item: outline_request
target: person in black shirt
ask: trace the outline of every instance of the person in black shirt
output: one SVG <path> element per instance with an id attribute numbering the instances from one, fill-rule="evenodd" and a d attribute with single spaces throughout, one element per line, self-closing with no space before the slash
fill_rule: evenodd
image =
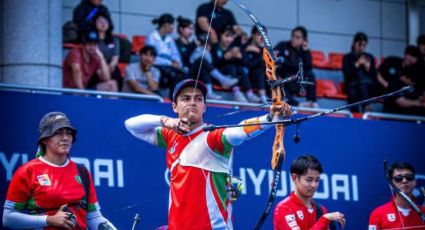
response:
<path id="1" fill-rule="evenodd" d="M 405 69 L 409 67 L 417 64 L 420 56 L 419 51 L 416 47 L 412 46 L 407 46 L 404 53 L 404 58 L 392 56 L 385 58 L 383 62 L 380 66 L 378 70 L 377 81 L 378 79 L 379 92 L 380 94 L 387 93 L 389 88 L 394 88 L 389 84 L 396 82 L 401 76 L 405 74 Z"/>
<path id="2" fill-rule="evenodd" d="M 262 48 L 263 50 L 264 44 L 262 38 L 256 26 L 253 26 L 251 33 L 251 37 L 248 41 L 246 46 L 244 47 L 247 62 L 246 65 L 249 69 L 249 74 L 251 82 L 254 88 L 258 89 L 258 93 L 260 97 L 262 104 L 267 103 L 266 91 L 265 70 L 265 66 L 263 58 L 263 53 Z"/>
<path id="3" fill-rule="evenodd" d="M 231 78 L 223 75 L 210 64 L 211 60 L 206 60 L 209 59 L 204 57 L 203 66 L 200 70 L 201 60 L 204 46 L 198 46 L 198 42 L 193 38 L 194 26 L 191 20 L 183 17 L 178 17 L 178 27 L 177 29 L 179 36 L 176 40 L 176 45 L 179 52 L 181 56 L 183 65 L 189 70 L 189 73 L 192 78 L 198 78 L 198 70 L 199 72 L 199 80 L 203 82 L 206 86 L 208 91 L 207 94 L 207 98 L 210 99 L 218 100 L 222 98 L 221 96 L 213 92 L 213 89 L 211 75 L 217 75 L 219 79 L 226 81 L 226 80 L 230 80 L 230 85 L 222 84 L 223 85 L 229 86 L 233 85 L 237 83 L 237 79 Z"/>
<path id="4" fill-rule="evenodd" d="M 224 27 L 229 25 L 232 26 L 237 35 L 242 35 L 242 29 L 238 25 L 236 20 L 233 14 L 230 10 L 224 8 L 224 6 L 229 0 L 217 0 L 216 4 L 216 8 L 212 22 L 211 28 L 209 36 L 212 44 L 218 43 L 219 37 L 218 32 L 223 30 Z M 211 16 L 213 12 L 215 0 L 211 0 L 210 2 L 200 5 L 197 10 L 196 15 L 196 32 L 197 38 L 204 41 L 208 31 L 209 24 L 211 20 Z"/>
<path id="5" fill-rule="evenodd" d="M 101 14 L 105 16 L 111 22 L 110 27 L 113 28 L 112 20 L 108 8 L 102 4 L 103 0 L 81 0 L 80 4 L 74 9 L 73 14 L 73 22 L 77 23 L 78 29 L 79 39 L 81 40 L 83 34 L 91 30 L 96 30 L 95 17 L 97 14 Z"/>
<path id="6" fill-rule="evenodd" d="M 418 115 L 425 116 L 425 92 L 423 86 L 420 81 L 422 73 L 421 68 L 419 61 L 420 57 L 420 53 L 417 47 L 413 46 L 408 46 L 405 50 L 405 56 L 402 63 L 402 69 L 398 73 L 399 75 L 391 79 L 388 83 L 387 91 L 395 91 L 400 89 L 405 86 L 414 86 L 414 92 L 405 94 L 401 96 L 386 99 L 384 105 L 384 111 L 386 112 L 403 114 Z"/>
<path id="7" fill-rule="evenodd" d="M 305 80 L 315 84 L 306 86 L 306 93 L 307 102 L 300 104 L 294 97 L 300 90 L 300 86 L 295 82 L 290 82 L 284 86 L 285 91 L 289 104 L 296 106 L 300 105 L 306 107 L 318 107 L 316 100 L 316 92 L 315 77 L 312 71 L 312 59 L 310 51 L 309 52 L 307 31 L 304 27 L 300 26 L 293 29 L 291 33 L 291 41 L 281 42 L 276 45 L 274 49 L 276 52 L 277 56 L 281 56 L 285 59 L 282 65 L 277 68 L 277 73 L 281 79 L 294 75 L 298 72 L 300 63 L 304 64 L 303 65 Z"/>
<path id="8" fill-rule="evenodd" d="M 240 47 L 234 44 L 235 34 L 231 25 L 224 27 L 223 31 L 220 31 L 219 43 L 213 44 L 211 49 L 211 53 L 213 58 L 213 64 L 223 73 L 239 79 L 239 83 L 238 86 L 232 86 L 233 95 L 235 100 L 241 102 L 253 102 L 258 103 L 260 102 L 260 98 L 254 94 L 249 77 L 249 71 L 246 67 L 246 57 Z M 245 91 L 245 95 L 241 92 L 241 88 Z"/>
<path id="9" fill-rule="evenodd" d="M 373 96 L 374 91 L 376 86 L 376 75 L 377 73 L 375 65 L 375 60 L 373 56 L 369 53 L 365 52 L 367 46 L 368 40 L 367 35 L 359 31 L 354 37 L 351 52 L 345 55 L 343 59 L 343 70 L 345 86 L 345 90 L 347 94 L 348 98 L 348 103 L 352 103 L 367 99 Z M 368 109 L 366 104 L 362 106 L 354 107 L 350 110 L 353 112 L 363 112 Z"/>

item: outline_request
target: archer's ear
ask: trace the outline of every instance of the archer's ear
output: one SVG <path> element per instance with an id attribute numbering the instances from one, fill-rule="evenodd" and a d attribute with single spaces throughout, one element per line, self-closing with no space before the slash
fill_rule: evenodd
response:
<path id="1" fill-rule="evenodd" d="M 178 113 L 177 110 L 177 104 L 174 102 L 172 102 L 172 106 L 173 110 L 176 114 Z"/>
<path id="2" fill-rule="evenodd" d="M 298 175 L 294 173 L 292 173 L 291 176 L 292 181 L 294 181 L 295 183 L 295 181 L 298 177 Z"/>

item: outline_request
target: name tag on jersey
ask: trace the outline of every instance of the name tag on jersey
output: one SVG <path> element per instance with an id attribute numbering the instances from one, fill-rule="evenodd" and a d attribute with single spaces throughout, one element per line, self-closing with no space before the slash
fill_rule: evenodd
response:
<path id="1" fill-rule="evenodd" d="M 50 186 L 51 184 L 51 180 L 49 178 L 48 174 L 43 174 L 38 176 L 37 177 L 37 178 L 41 186 Z"/>

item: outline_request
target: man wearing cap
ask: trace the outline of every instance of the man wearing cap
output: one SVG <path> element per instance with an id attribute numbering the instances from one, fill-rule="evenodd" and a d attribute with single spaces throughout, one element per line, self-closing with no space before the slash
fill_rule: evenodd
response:
<path id="1" fill-rule="evenodd" d="M 111 80 L 108 65 L 103 55 L 98 46 L 99 37 L 96 31 L 88 31 L 83 38 L 83 48 L 73 48 L 67 55 L 63 63 L 63 87 L 70 88 L 87 89 L 91 77 L 92 77 L 96 72 L 100 79 L 100 83 L 97 84 L 95 89 L 105 91 L 118 91 L 118 86 L 116 80 Z"/>
<path id="2" fill-rule="evenodd" d="M 103 217 L 100 211 L 93 182 L 88 171 L 84 166 L 76 164 L 68 158 L 69 152 L 76 139 L 76 130 L 71 124 L 66 115 L 60 112 L 52 112 L 45 115 L 40 122 L 37 158 L 32 160 L 18 168 L 13 177 L 8 189 L 3 214 L 3 226 L 18 229 L 89 229 L 103 229 L 110 230 L 116 229 L 108 220 Z"/>
<path id="3" fill-rule="evenodd" d="M 242 123 L 253 123 L 259 125 L 246 128 L 241 127 L 235 128 L 217 129 L 213 131 L 203 132 L 206 125 L 203 120 L 206 109 L 205 98 L 207 90 L 203 83 L 190 79 L 178 83 L 173 92 L 172 108 L 178 117 L 174 118 L 158 115 L 145 114 L 133 117 L 125 121 L 125 125 L 129 132 L 137 138 L 166 149 L 166 163 L 170 173 L 170 202 L 168 220 L 168 229 L 233 229 L 231 212 L 232 208 L 226 186 L 230 181 L 233 151 L 233 147 L 241 145 L 245 141 L 253 138 L 264 132 L 270 125 L 263 125 L 259 123 L 271 121 L 275 117 L 281 117 L 285 114 L 290 115 L 290 107 L 286 104 L 279 106 L 271 106 L 269 114 L 262 116 L 242 121 Z"/>

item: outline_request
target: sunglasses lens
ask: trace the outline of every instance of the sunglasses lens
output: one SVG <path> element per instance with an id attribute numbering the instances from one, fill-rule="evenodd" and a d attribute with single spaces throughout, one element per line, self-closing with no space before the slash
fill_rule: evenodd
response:
<path id="1" fill-rule="evenodd" d="M 403 176 L 397 176 L 393 178 L 395 182 L 397 182 L 398 183 L 403 181 Z"/>
<path id="2" fill-rule="evenodd" d="M 404 177 L 407 181 L 413 181 L 414 179 L 414 175 L 412 174 L 407 174 L 405 175 L 401 175 L 393 177 L 394 181 L 398 183 L 402 182 Z"/>
<path id="3" fill-rule="evenodd" d="M 414 175 L 412 174 L 409 174 L 405 175 L 406 180 L 409 181 L 413 181 L 414 179 Z"/>

